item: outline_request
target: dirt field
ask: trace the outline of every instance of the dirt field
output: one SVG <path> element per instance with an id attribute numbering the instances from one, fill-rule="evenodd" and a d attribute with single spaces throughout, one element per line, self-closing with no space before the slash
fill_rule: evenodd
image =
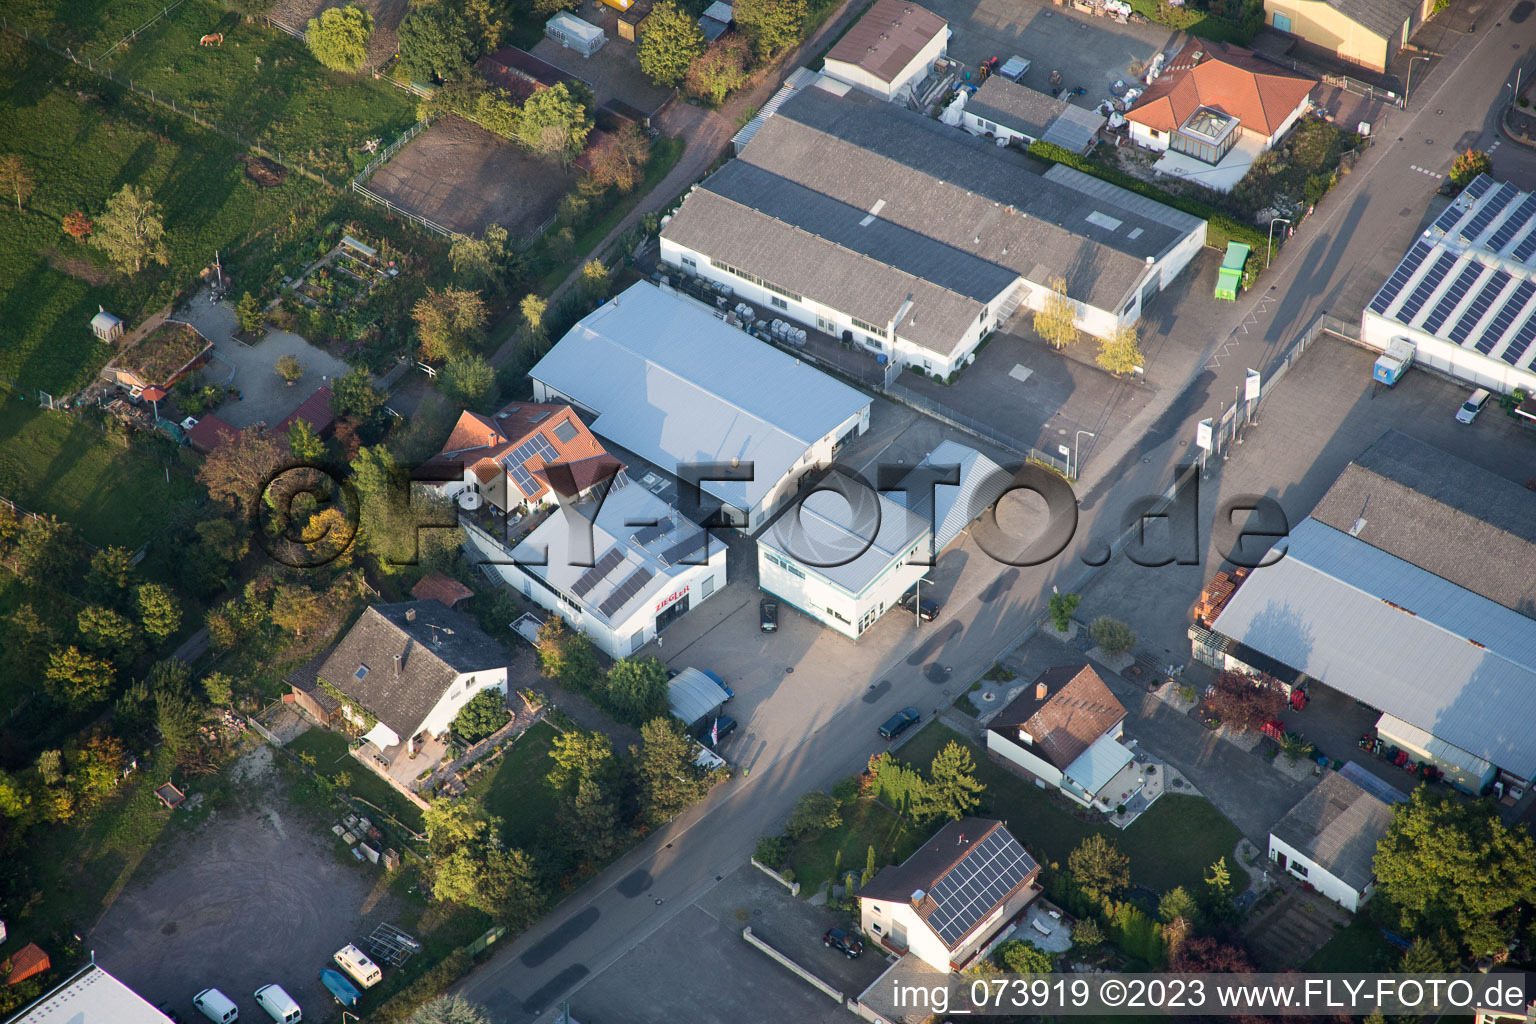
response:
<path id="1" fill-rule="evenodd" d="M 366 184 L 369 189 L 406 210 L 436 222 L 458 233 L 477 234 L 493 222 L 507 228 L 514 238 L 523 238 L 553 215 L 562 196 L 575 184 L 576 173 L 541 159 L 461 119 L 444 116 L 381 167 Z"/>
<path id="2" fill-rule="evenodd" d="M 372 67 L 378 67 L 395 53 L 397 42 L 396 30 L 409 10 L 409 0 L 350 0 L 373 16 L 374 26 L 369 41 L 368 63 Z M 268 14 L 273 21 L 302 32 L 309 20 L 328 8 L 346 6 L 345 0 L 275 0 Z"/>
<path id="3" fill-rule="evenodd" d="M 280 983 L 300 1004 L 306 1019 L 325 1020 L 333 1002 L 318 980 L 318 971 L 345 942 L 361 940 L 378 922 L 390 920 L 391 901 L 378 884 L 383 876 L 377 867 L 352 863 L 339 843 L 312 820 L 302 818 L 285 797 L 272 762 L 273 750 L 262 744 L 231 767 L 253 799 L 250 807 L 214 812 L 201 828 L 152 853 L 146 865 L 156 865 L 131 883 L 86 941 L 100 963 L 153 1003 L 168 1002 L 186 1021 L 202 1019 L 191 1006 L 191 997 L 205 987 L 217 987 L 240 1006 L 242 1019 L 265 1019 L 251 995 L 261 984 Z"/>

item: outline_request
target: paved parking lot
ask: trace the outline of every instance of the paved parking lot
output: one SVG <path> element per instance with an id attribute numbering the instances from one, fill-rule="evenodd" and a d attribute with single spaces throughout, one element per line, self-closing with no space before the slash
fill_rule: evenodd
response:
<path id="1" fill-rule="evenodd" d="M 271 747 L 256 747 L 229 770 L 243 775 L 241 789 L 255 798 L 254 806 L 215 811 L 202 826 L 154 855 L 86 939 L 101 963 L 152 1003 L 168 1002 L 187 1021 L 202 1019 L 191 1006 L 191 997 L 204 987 L 217 987 L 236 1002 L 247 1020 L 263 1016 L 250 996 L 261 984 L 278 983 L 298 1001 L 307 1019 L 324 1020 L 333 1002 L 318 980 L 318 971 L 344 943 L 361 940 L 378 922 L 391 920 L 392 900 L 379 884 L 381 871 L 354 863 L 337 841 L 292 809 L 275 776 Z"/>
<path id="2" fill-rule="evenodd" d="M 844 1008 L 742 939 L 742 929 L 750 924 L 753 933 L 845 994 L 858 995 L 888 966 L 885 958 L 870 951 L 855 961 L 822 946 L 821 936 L 827 928 L 844 923 L 839 917 L 798 898 L 747 863 L 578 991 L 570 1001 L 572 1015 L 581 1020 L 668 1024 L 679 1019 L 679 1007 L 687 1007 L 687 1021 L 734 1023 L 766 1017 L 797 1022 L 839 1024 L 851 1019 Z"/>

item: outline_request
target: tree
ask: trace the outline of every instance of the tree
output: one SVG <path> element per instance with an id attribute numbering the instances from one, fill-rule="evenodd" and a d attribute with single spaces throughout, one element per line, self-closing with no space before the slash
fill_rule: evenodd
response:
<path id="1" fill-rule="evenodd" d="M 829 794 L 819 789 L 803 795 L 795 805 L 786 824 L 786 833 L 798 842 L 816 837 L 829 828 L 835 828 L 842 823 L 841 805 Z"/>
<path id="2" fill-rule="evenodd" d="M 427 295 L 420 299 L 412 309 L 412 316 L 417 326 L 422 358 L 427 361 L 443 361 L 466 350 L 480 339 L 481 331 L 488 319 L 488 312 L 482 297 L 471 291 L 450 287 L 440 290 L 429 288 Z"/>
<path id="3" fill-rule="evenodd" d="M 562 686 L 577 692 L 589 692 L 599 674 L 599 667 L 592 643 L 583 632 L 568 630 L 563 620 L 555 615 L 550 615 L 538 631 L 536 644 L 541 670 L 546 677 L 554 679 Z"/>
<path id="4" fill-rule="evenodd" d="M 1095 920 L 1090 917 L 1081 919 L 1074 924 L 1071 929 L 1071 937 L 1075 946 L 1086 952 L 1091 952 L 1097 949 L 1107 941 L 1103 931 Z"/>
<path id="5" fill-rule="evenodd" d="M 950 741 L 936 754 L 931 763 L 928 781 L 913 803 L 912 813 L 920 820 L 944 819 L 956 822 L 966 816 L 980 804 L 984 786 L 975 776 L 975 764 L 969 751 L 957 741 Z"/>
<path id="6" fill-rule="evenodd" d="M 359 366 L 334 380 L 331 385 L 332 392 L 330 402 L 332 412 L 339 417 L 351 418 L 360 422 L 371 421 L 383 406 L 384 398 L 373 385 L 371 376 L 364 367 Z"/>
<path id="7" fill-rule="evenodd" d="M 465 7 L 465 17 L 470 27 L 470 31 L 480 53 L 490 53 L 497 49 L 508 29 L 504 19 L 505 10 L 493 0 L 467 0 Z"/>
<path id="8" fill-rule="evenodd" d="M 398 28 L 398 50 L 400 67 L 416 82 L 442 82 L 457 78 L 474 59 L 474 45 L 471 41 L 469 25 L 456 7 L 444 2 L 414 7 Z"/>
<path id="9" fill-rule="evenodd" d="M 114 671 L 109 662 L 81 651 L 76 647 L 71 645 L 52 653 L 44 676 L 46 689 L 54 698 L 72 709 L 83 709 L 105 698 L 109 693 L 114 681 Z"/>
<path id="10" fill-rule="evenodd" d="M 138 630 L 132 621 L 112 609 L 98 605 L 90 605 L 81 610 L 77 617 L 77 625 L 82 641 L 89 649 L 114 661 L 130 661 L 138 652 L 140 645 Z"/>
<path id="11" fill-rule="evenodd" d="M 437 378 L 438 389 L 461 408 L 476 408 L 482 406 L 491 395 L 495 386 L 495 370 L 485 358 L 477 353 L 465 353 L 450 357 Z"/>
<path id="12" fill-rule="evenodd" d="M 205 711 L 182 677 L 175 687 L 161 687 L 154 694 L 156 725 L 167 747 L 173 755 L 179 756 L 196 748 L 199 731 L 206 716 Z"/>
<path id="13" fill-rule="evenodd" d="M 650 158 L 650 143 L 638 126 L 627 122 L 609 137 L 592 155 L 592 168 L 588 178 L 595 184 L 615 188 L 621 193 L 629 193 L 642 181 L 644 169 Z"/>
<path id="14" fill-rule="evenodd" d="M 599 259 L 591 259 L 582 267 L 580 287 L 590 300 L 601 301 L 607 298 L 611 287 L 611 279 L 608 270 Z"/>
<path id="15" fill-rule="evenodd" d="M 875 849 L 873 845 L 869 845 L 867 849 L 866 864 L 860 882 L 861 888 L 869 883 L 877 873 L 879 869 L 877 861 Z"/>
<path id="16" fill-rule="evenodd" d="M 36 583 L 65 576 L 75 565 L 78 557 L 77 541 L 72 527 L 52 516 L 30 518 L 22 525 L 13 562 L 17 575 L 27 582 Z"/>
<path id="17" fill-rule="evenodd" d="M 1180 973 L 1253 973 L 1254 969 L 1246 954 L 1241 948 L 1207 936 L 1186 940 L 1171 961 L 1171 970 Z"/>
<path id="18" fill-rule="evenodd" d="M 262 310 L 258 301 L 250 292 L 245 292 L 236 307 L 235 314 L 238 326 L 241 332 L 252 335 L 260 331 L 264 318 Z"/>
<path id="19" fill-rule="evenodd" d="M 655 718 L 641 727 L 641 746 L 630 750 L 635 759 L 640 792 L 641 812 L 645 821 L 653 826 L 664 823 L 706 795 L 711 785 L 711 775 L 694 763 L 697 745 L 675 718 L 669 716 Z"/>
<path id="20" fill-rule="evenodd" d="M 1198 912 L 1197 902 L 1184 887 L 1178 886 L 1164 894 L 1159 901 L 1158 916 L 1163 922 L 1167 923 L 1181 917 L 1191 921 L 1196 919 Z"/>
<path id="21" fill-rule="evenodd" d="M 705 49 L 705 40 L 695 18 L 670 0 L 661 0 L 653 7 L 637 48 L 637 55 L 641 70 L 659 86 L 673 87 L 683 80 L 691 64 Z"/>
<path id="22" fill-rule="evenodd" d="M 373 19 L 369 13 L 354 5 L 323 10 L 318 18 L 310 19 L 306 27 L 305 40 L 313 55 L 323 65 L 336 71 L 356 71 L 366 62 L 368 44 L 373 26 Z"/>
<path id="23" fill-rule="evenodd" d="M 1434 939 L 1418 936 L 1412 942 L 1403 955 L 1398 968 L 1401 973 L 1442 973 L 1451 970 L 1455 965 L 1455 959 L 1447 956 L 1447 951 Z M 1439 939 L 1449 939 L 1442 929 L 1439 933 Z"/>
<path id="24" fill-rule="evenodd" d="M 175 597 L 168 587 L 157 583 L 139 585 L 136 592 L 140 623 L 145 633 L 157 642 L 164 642 L 177 632 L 181 623 L 181 610 Z"/>
<path id="25" fill-rule="evenodd" d="M 494 223 L 486 227 L 481 237 L 457 236 L 451 246 L 449 256 L 455 275 L 468 286 L 474 288 L 491 288 L 499 294 L 505 294 L 511 285 L 519 281 L 526 272 L 526 259 L 511 243 L 507 229 Z"/>
<path id="26" fill-rule="evenodd" d="M 148 189 L 132 185 L 126 185 L 108 201 L 106 209 L 98 219 L 91 243 L 106 252 L 111 261 L 123 271 L 137 273 L 147 262 L 169 265 L 169 251 L 163 240 L 165 232 L 163 219 L 158 204 L 154 202 Z"/>
<path id="27" fill-rule="evenodd" d="M 490 687 L 481 690 L 462 707 L 454 719 L 453 728 L 455 733 L 471 744 L 477 743 L 503 727 L 512 717 L 506 703 L 506 696 L 497 687 Z"/>
<path id="28" fill-rule="evenodd" d="M 520 301 L 519 310 L 523 320 L 522 330 L 529 347 L 536 350 L 542 347 L 547 338 L 547 329 L 545 325 L 545 317 L 547 309 L 547 300 L 536 294 L 528 294 Z"/>
<path id="29" fill-rule="evenodd" d="M 439 996 L 415 1011 L 407 1024 L 491 1024 L 490 1018 L 481 1006 L 469 1002 L 459 995 Z"/>
<path id="30" fill-rule="evenodd" d="M 202 680 L 202 684 L 205 695 L 210 703 L 216 707 L 227 707 L 233 705 L 233 681 L 228 675 L 220 672 L 210 674 Z"/>
<path id="31" fill-rule="evenodd" d="M 560 795 L 559 832 L 568 838 L 567 847 L 578 860 L 605 859 L 619 849 L 622 838 L 616 794 L 618 771 L 609 740 L 601 733 L 573 730 L 556 737 L 550 755 L 555 762 L 545 779 Z"/>
<path id="32" fill-rule="evenodd" d="M 1103 615 L 1095 620 L 1090 627 L 1090 634 L 1093 641 L 1104 653 L 1112 656 L 1130 651 L 1135 645 L 1137 638 L 1135 633 L 1127 624 Z"/>
<path id="33" fill-rule="evenodd" d="M 546 775 L 546 780 L 552 788 L 562 792 L 572 792 L 583 781 L 594 781 L 603 785 L 612 784 L 615 766 L 611 741 L 603 733 L 576 729 L 555 736 L 549 755 L 555 764 Z"/>
<path id="34" fill-rule="evenodd" d="M 540 903 L 532 863 L 522 851 L 503 849 L 499 836 L 502 826 L 499 819 L 485 816 L 473 802 L 438 800 L 422 814 L 433 863 L 433 897 L 471 906 L 519 928 L 530 920 Z"/>
<path id="35" fill-rule="evenodd" d="M 1517 932 L 1521 906 L 1536 902 L 1536 840 L 1525 830 L 1507 828 L 1490 805 L 1432 796 L 1424 786 L 1414 790 L 1408 802 L 1396 805 L 1386 835 L 1379 841 L 1374 862 L 1379 892 L 1397 911 L 1399 928 L 1411 935 L 1426 935 L 1443 929 L 1458 949 L 1477 959 L 1503 951 Z"/>
<path id="36" fill-rule="evenodd" d="M 635 658 L 631 657 L 616 661 L 608 673 L 605 691 L 608 706 L 621 721 L 632 724 L 638 724 L 667 714 L 669 709 L 667 669 L 665 665 L 654 657 Z"/>
<path id="37" fill-rule="evenodd" d="M 1218 922 L 1230 922 L 1237 914 L 1235 899 L 1236 893 L 1225 857 L 1223 856 L 1211 865 L 1210 872 L 1205 878 L 1206 887 L 1203 909 L 1206 917 L 1210 920 Z"/>
<path id="38" fill-rule="evenodd" d="M 0 154 L 0 192 L 14 198 L 18 214 L 22 211 L 22 202 L 35 190 L 35 180 L 22 157 L 17 154 Z"/>
<path id="39" fill-rule="evenodd" d="M 288 384 L 292 384 L 301 379 L 306 371 L 306 366 L 294 355 L 290 353 L 282 356 L 277 359 L 274 366 L 274 372 Z"/>
<path id="40" fill-rule="evenodd" d="M 1056 955 L 1040 949 L 1029 942 L 1018 940 L 1011 940 L 1001 944 L 994 950 L 993 959 L 1005 972 L 1021 974 L 1039 974 L 1054 972 L 1056 965 Z"/>
<path id="41" fill-rule="evenodd" d="M 309 421 L 301 417 L 295 419 L 286 436 L 287 444 L 295 459 L 307 464 L 317 464 L 326 460 L 327 452 L 325 443 L 319 436 Z"/>
<path id="42" fill-rule="evenodd" d="M 93 222 L 82 211 L 72 211 L 63 218 L 62 225 L 65 232 L 77 240 L 83 240 L 89 236 L 95 228 Z"/>
<path id="43" fill-rule="evenodd" d="M 719 38 L 689 64 L 684 80 L 684 89 L 688 94 L 717 108 L 730 92 L 740 87 L 748 79 L 748 68 L 751 56 L 747 41 L 739 35 L 727 35 Z"/>
<path id="44" fill-rule="evenodd" d="M 738 0 L 735 10 L 735 21 L 750 42 L 760 61 L 766 61 L 795 45 L 799 40 L 807 12 L 806 0 Z"/>
<path id="45" fill-rule="evenodd" d="M 1054 628 L 1059 632 L 1065 633 L 1070 629 L 1072 617 L 1081 601 L 1080 595 L 1073 593 L 1067 593 L 1055 592 L 1049 600 L 1049 612 Z"/>
<path id="46" fill-rule="evenodd" d="M 85 744 L 67 751 L 70 769 L 68 780 L 72 792 L 76 795 L 78 804 L 83 808 L 90 808 L 115 791 L 121 782 L 126 752 L 122 741 L 105 732 L 99 731 L 92 734 Z"/>
<path id="47" fill-rule="evenodd" d="M 1037 334 L 1055 349 L 1063 349 L 1078 340 L 1077 319 L 1077 304 L 1067 296 L 1065 278 L 1055 277 L 1049 280 L 1050 291 L 1043 300 L 1041 309 L 1034 314 L 1033 325 Z"/>
<path id="48" fill-rule="evenodd" d="M 324 608 L 321 595 L 306 585 L 294 582 L 281 584 L 275 588 L 272 594 L 270 613 L 272 622 L 286 632 L 302 637 L 311 631 L 322 615 Z"/>
<path id="49" fill-rule="evenodd" d="M 1486 152 L 1469 148 L 1454 158 L 1450 174 L 1451 181 L 1458 186 L 1464 187 L 1481 174 L 1492 174 L 1491 158 Z"/>
<path id="50" fill-rule="evenodd" d="M 1119 850 L 1116 844 L 1102 835 L 1096 833 L 1086 837 L 1069 856 L 1068 867 L 1074 883 L 1088 898 L 1096 903 L 1114 898 L 1129 885 L 1129 858 Z"/>
<path id="51" fill-rule="evenodd" d="M 14 678 L 32 678 L 40 676 L 56 643 L 54 631 L 30 603 L 23 603 L 14 609 L 3 627 L 5 659 L 4 664 Z"/>
<path id="52" fill-rule="evenodd" d="M 1268 676 L 1257 677 L 1238 672 L 1222 671 L 1216 681 L 1214 691 L 1206 698 L 1207 706 L 1222 722 L 1240 732 L 1258 729 L 1276 717 L 1285 706 L 1285 699 L 1277 682 Z"/>
<path id="53" fill-rule="evenodd" d="M 197 470 L 197 476 L 212 498 L 227 510 L 248 515 L 253 512 L 267 485 L 283 460 L 283 453 L 275 441 L 256 430 L 249 428 L 240 432 L 206 456 Z"/>
<path id="54" fill-rule="evenodd" d="M 134 578 L 133 552 L 117 546 L 111 546 L 91 554 L 86 582 L 89 592 L 104 604 L 119 605 L 124 601 L 126 593 Z"/>
<path id="55" fill-rule="evenodd" d="M 1138 326 L 1134 325 L 1116 327 L 1109 338 L 1100 338 L 1100 350 L 1096 358 L 1098 365 L 1107 371 L 1119 375 L 1129 374 L 1145 364 L 1145 358 L 1139 346 Z"/>
<path id="56" fill-rule="evenodd" d="M 537 154 L 559 159 L 562 164 L 567 164 L 581 153 L 593 125 L 587 106 L 571 92 L 565 83 L 559 83 L 552 87 L 538 90 L 525 101 L 514 129 L 516 140 Z M 651 33 L 648 26 L 646 37 Z"/>

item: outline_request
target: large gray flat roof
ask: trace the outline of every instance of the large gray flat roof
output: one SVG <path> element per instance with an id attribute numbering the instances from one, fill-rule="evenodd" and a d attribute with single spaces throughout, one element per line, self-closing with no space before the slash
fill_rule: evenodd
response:
<path id="1" fill-rule="evenodd" d="M 1313 863 L 1358 891 L 1369 885 L 1374 876 L 1373 862 L 1378 841 L 1385 835 L 1392 818 L 1391 806 L 1338 773 L 1330 772 L 1270 831 L 1273 835 L 1310 859 Z"/>
<path id="2" fill-rule="evenodd" d="M 1275 564 L 1255 570 L 1228 602 L 1213 625 L 1213 629 L 1470 752 L 1525 777 L 1536 776 L 1536 622 L 1310 517 L 1293 529 L 1283 544 L 1287 553 Z"/>
<path id="3" fill-rule="evenodd" d="M 837 473 L 823 479 L 823 488 L 790 505 L 758 538 L 759 545 L 816 574 L 850 594 L 859 594 L 894 567 L 902 563 L 931 535 L 928 521 L 887 496 L 843 485 Z"/>

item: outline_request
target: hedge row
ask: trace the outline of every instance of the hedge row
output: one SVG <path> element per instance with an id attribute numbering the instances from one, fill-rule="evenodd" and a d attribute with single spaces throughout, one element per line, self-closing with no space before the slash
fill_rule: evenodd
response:
<path id="1" fill-rule="evenodd" d="M 406 1024 L 418 1009 L 444 992 L 447 987 L 465 975 L 473 964 L 472 957 L 461 949 L 456 949 L 406 987 L 389 998 L 371 1016 L 371 1020 L 380 1024 Z"/>

